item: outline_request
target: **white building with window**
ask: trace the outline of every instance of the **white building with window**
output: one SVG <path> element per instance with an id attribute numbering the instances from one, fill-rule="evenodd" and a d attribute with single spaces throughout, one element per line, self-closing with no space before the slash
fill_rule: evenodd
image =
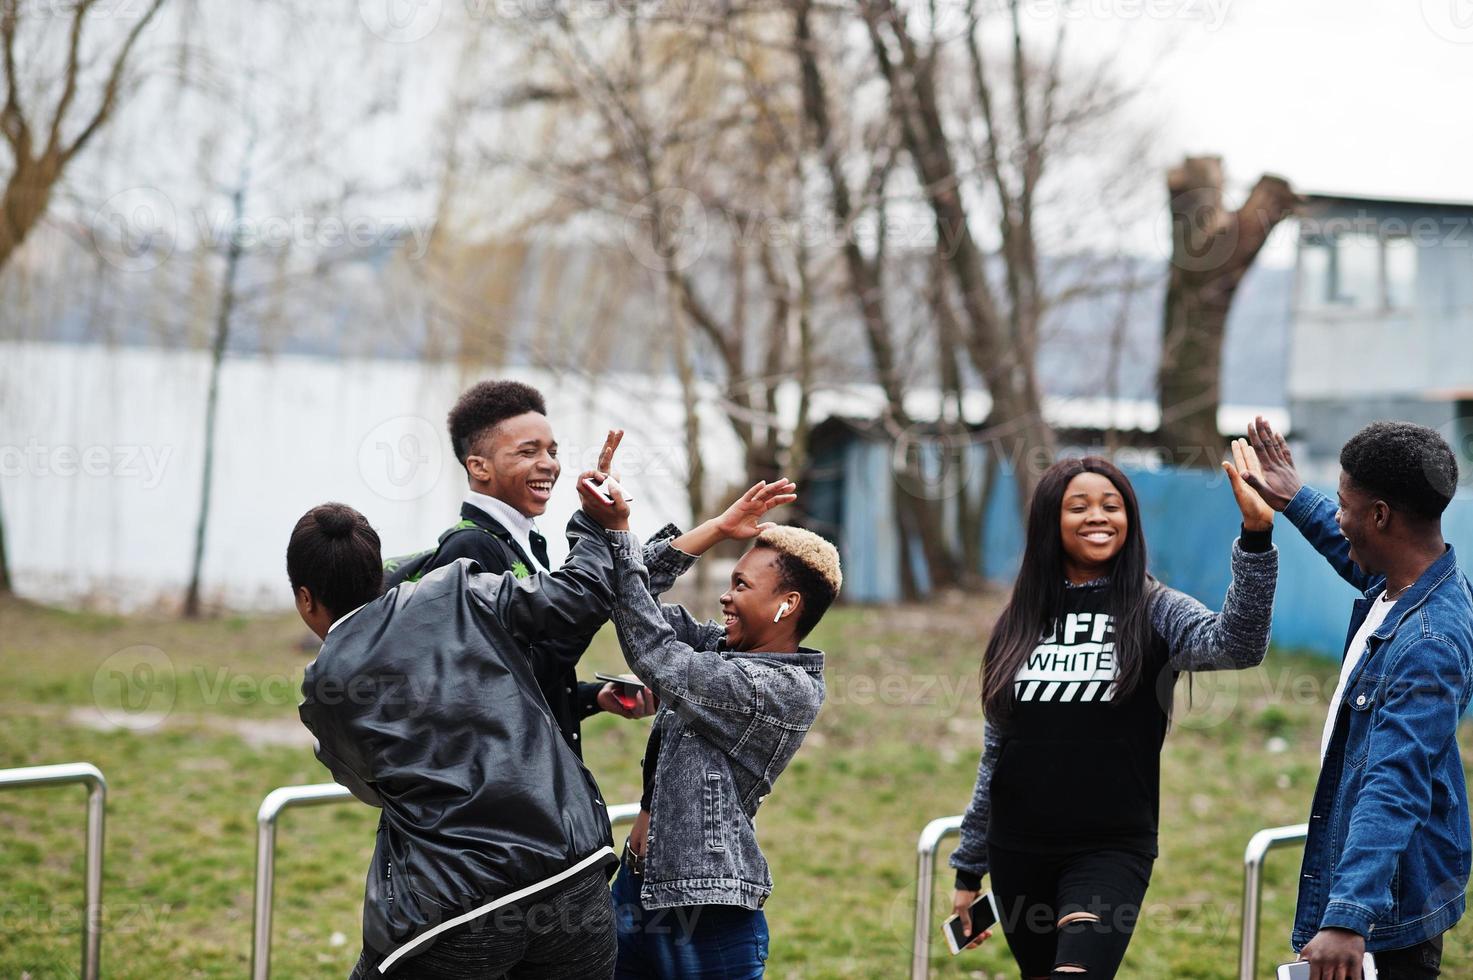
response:
<path id="1" fill-rule="evenodd" d="M 1464 472 L 1473 471 L 1473 202 L 1447 202 L 1310 194 L 1300 216 L 1287 374 L 1287 395 L 1296 438 L 1316 460 L 1336 459 L 1339 447 L 1364 424 L 1375 419 L 1405 419 L 1438 428 L 1459 451 Z"/>

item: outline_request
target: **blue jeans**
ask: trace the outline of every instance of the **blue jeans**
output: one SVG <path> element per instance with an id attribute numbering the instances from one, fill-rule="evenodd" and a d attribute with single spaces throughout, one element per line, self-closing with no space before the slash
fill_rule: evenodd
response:
<path id="1" fill-rule="evenodd" d="M 764 913 L 734 906 L 698 905 L 650 910 L 643 908 L 639 895 L 640 878 L 632 873 L 626 861 L 620 868 L 612 888 L 618 954 L 614 980 L 760 980 L 764 974 L 770 938 Z"/>

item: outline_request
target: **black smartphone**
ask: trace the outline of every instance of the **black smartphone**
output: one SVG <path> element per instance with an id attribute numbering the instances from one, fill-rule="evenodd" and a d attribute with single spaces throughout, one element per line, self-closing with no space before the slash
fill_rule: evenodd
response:
<path id="1" fill-rule="evenodd" d="M 943 930 L 946 936 L 951 953 L 955 955 L 959 953 L 984 932 L 997 922 L 998 914 L 992 893 L 987 892 L 980 895 L 969 907 L 972 929 L 967 933 L 963 928 L 959 915 L 954 915 L 943 922 Z"/>

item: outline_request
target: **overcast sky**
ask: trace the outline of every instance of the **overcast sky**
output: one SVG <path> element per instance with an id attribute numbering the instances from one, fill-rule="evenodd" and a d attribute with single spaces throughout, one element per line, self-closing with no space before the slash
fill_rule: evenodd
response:
<path id="1" fill-rule="evenodd" d="M 1099 51 L 1114 47 L 1121 70 L 1150 77 L 1159 96 L 1163 159 L 1206 152 L 1222 154 L 1232 188 L 1240 193 L 1265 171 L 1284 175 L 1299 190 L 1473 201 L 1473 2 L 1467 0 L 1080 0 L 1076 38 Z M 1046 0 L 1034 0 L 1040 10 L 1050 10 Z"/>

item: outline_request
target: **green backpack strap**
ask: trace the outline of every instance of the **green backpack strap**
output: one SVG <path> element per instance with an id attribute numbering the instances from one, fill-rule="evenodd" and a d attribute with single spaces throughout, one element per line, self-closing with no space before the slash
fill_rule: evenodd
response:
<path id="1" fill-rule="evenodd" d="M 478 530 L 496 537 L 493 532 L 469 519 L 462 519 L 438 536 L 436 547 L 407 555 L 392 557 L 383 561 L 383 569 L 387 583 L 392 582 L 388 587 L 406 582 L 418 582 L 427 571 L 449 538 L 462 531 L 471 530 Z"/>

